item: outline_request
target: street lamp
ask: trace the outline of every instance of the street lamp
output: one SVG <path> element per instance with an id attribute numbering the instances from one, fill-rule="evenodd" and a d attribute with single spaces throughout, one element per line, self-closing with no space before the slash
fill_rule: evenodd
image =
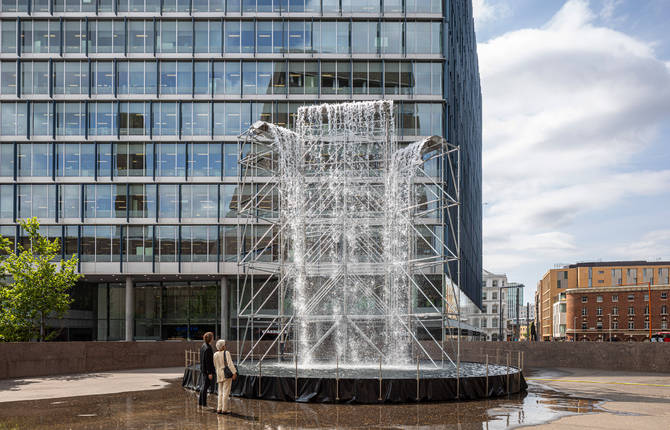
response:
<path id="1" fill-rule="evenodd" d="M 612 339 L 611 335 L 612 325 L 612 318 L 611 320 L 612 314 L 610 313 L 608 313 L 609 321 L 609 341 L 610 343 Z"/>

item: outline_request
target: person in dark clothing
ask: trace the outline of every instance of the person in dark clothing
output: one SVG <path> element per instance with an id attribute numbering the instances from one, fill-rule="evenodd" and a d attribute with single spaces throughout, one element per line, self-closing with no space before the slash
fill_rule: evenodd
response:
<path id="1" fill-rule="evenodd" d="M 216 385 L 216 378 L 215 380 L 216 371 L 213 359 L 213 350 L 210 344 L 212 341 L 214 336 L 212 332 L 208 332 L 203 335 L 204 342 L 200 350 L 200 359 L 201 381 L 198 405 L 203 407 L 207 407 L 207 395 L 210 387 Z"/>

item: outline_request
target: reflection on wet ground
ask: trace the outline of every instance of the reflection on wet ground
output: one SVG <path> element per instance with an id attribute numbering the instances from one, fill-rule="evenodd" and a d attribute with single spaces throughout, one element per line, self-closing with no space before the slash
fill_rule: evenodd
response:
<path id="1" fill-rule="evenodd" d="M 348 405 L 302 404 L 232 398 L 233 416 L 217 415 L 210 410 L 198 411 L 196 393 L 181 388 L 179 381 L 175 381 L 162 390 L 48 400 L 0 403 L 0 430 L 45 429 L 140 429 L 163 430 L 212 429 L 278 429 L 295 428 L 302 429 L 325 428 L 352 429 L 429 429 L 491 430 L 547 422 L 567 413 L 587 413 L 601 410 L 597 400 L 572 398 L 562 393 L 549 390 L 536 384 L 531 384 L 527 393 L 487 400 L 456 403 L 387 405 Z M 209 406 L 216 406 L 215 396 L 209 396 Z"/>

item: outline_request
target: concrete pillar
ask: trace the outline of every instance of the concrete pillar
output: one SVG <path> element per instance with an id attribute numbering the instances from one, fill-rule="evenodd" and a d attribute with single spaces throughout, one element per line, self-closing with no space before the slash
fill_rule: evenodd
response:
<path id="1" fill-rule="evenodd" d="M 221 280 L 221 339 L 227 339 L 229 335 L 229 298 L 229 293 L 228 282 L 226 277 L 222 277 Z"/>
<path id="2" fill-rule="evenodd" d="M 125 341 L 129 341 L 129 342 L 134 340 L 134 285 L 133 281 L 131 277 L 126 277 L 125 298 Z"/>

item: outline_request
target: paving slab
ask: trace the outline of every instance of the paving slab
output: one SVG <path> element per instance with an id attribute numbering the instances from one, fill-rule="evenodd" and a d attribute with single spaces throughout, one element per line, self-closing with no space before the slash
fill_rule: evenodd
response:
<path id="1" fill-rule="evenodd" d="M 29 400 L 54 399 L 59 398 L 151 390 L 161 389 L 167 386 L 168 381 L 183 377 L 183 367 L 172 367 L 174 368 L 144 369 L 69 375 L 61 375 L 49 377 L 40 377 L 0 380 L 0 402 L 11 402 Z"/>

